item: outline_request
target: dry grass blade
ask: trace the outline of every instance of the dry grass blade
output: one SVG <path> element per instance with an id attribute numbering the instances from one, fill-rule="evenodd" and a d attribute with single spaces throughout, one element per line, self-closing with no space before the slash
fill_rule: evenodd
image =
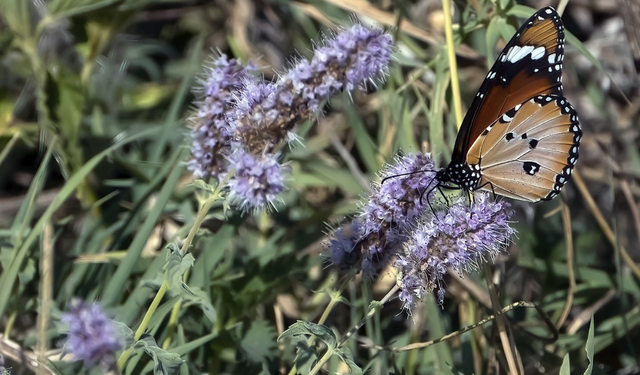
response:
<path id="1" fill-rule="evenodd" d="M 353 157 L 350 152 L 346 149 L 337 135 L 333 126 L 329 126 L 328 132 L 331 143 L 336 150 L 342 158 L 345 163 L 348 167 L 350 171 L 358 181 L 362 188 L 366 191 L 371 192 L 371 188 L 369 182 L 369 180 L 361 171 L 356 160 Z"/>
<path id="2" fill-rule="evenodd" d="M 41 362 L 33 351 L 27 351 L 22 348 L 15 342 L 6 338 L 4 335 L 0 334 L 0 352 L 5 358 L 9 358 L 14 362 L 31 371 L 49 375 L 50 374 L 54 374 L 57 373 L 47 367 L 39 365 Z M 60 349 L 52 350 L 45 353 L 45 362 L 54 361 L 60 361 Z M 70 358 L 67 354 L 63 360 L 66 361 Z"/>
<path id="3" fill-rule="evenodd" d="M 48 336 L 47 331 L 50 323 L 53 294 L 53 275 L 54 249 L 54 237 L 53 226 L 51 222 L 47 222 L 45 225 L 42 238 L 42 252 L 40 262 L 41 272 L 40 295 L 41 303 L 37 319 L 38 335 L 38 341 L 36 350 L 38 361 L 41 365 L 36 368 L 36 373 L 40 375 L 49 373 L 45 365 L 47 361 L 46 356 L 46 352 L 48 348 Z"/>
<path id="4" fill-rule="evenodd" d="M 594 303 L 583 310 L 569 323 L 566 330 L 566 334 L 571 335 L 575 334 L 581 327 L 589 323 L 589 322 L 596 312 L 606 304 L 614 297 L 616 293 L 616 289 L 609 289 L 606 294 Z"/>
<path id="5" fill-rule="evenodd" d="M 567 292 L 567 298 L 564 307 L 560 316 L 556 323 L 556 327 L 559 328 L 565 323 L 573 304 L 576 287 L 574 267 L 574 252 L 570 210 L 567 204 L 563 202 L 562 207 L 562 214 L 564 233 L 565 231 L 567 265 L 569 276 L 569 289 Z M 563 201 L 566 201 L 566 192 L 562 192 Z"/>
<path id="6" fill-rule="evenodd" d="M 509 374 L 524 374 L 524 368 L 521 359 L 521 357 L 513 341 L 510 328 L 506 321 L 505 317 L 498 313 L 498 309 L 500 305 L 496 288 L 496 284 L 492 280 L 490 269 L 486 264 L 484 268 L 485 277 L 493 307 L 494 313 L 496 316 L 496 323 L 503 350 L 509 369 Z"/>
<path id="7" fill-rule="evenodd" d="M 615 247 L 619 248 L 622 259 L 638 279 L 640 279 L 640 268 L 635 263 L 629 254 L 623 246 L 618 246 L 615 236 L 612 230 L 597 206 L 586 185 L 577 171 L 574 171 L 573 178 L 577 187 L 587 204 L 594 217 L 610 243 Z"/>
<path id="8" fill-rule="evenodd" d="M 640 23 L 640 0 L 619 0 L 620 6 L 620 13 L 624 21 L 626 32 L 635 66 L 636 72 L 640 73 L 640 29 L 637 28 Z"/>
<path id="9" fill-rule="evenodd" d="M 447 271 L 452 280 L 458 283 L 474 298 L 486 308 L 492 308 L 491 300 L 488 294 L 478 285 L 474 281 L 469 278 L 461 278 L 457 272 L 450 268 Z"/>
<path id="10" fill-rule="evenodd" d="M 327 2 L 348 11 L 374 20 L 385 26 L 393 27 L 397 27 L 397 18 L 391 13 L 383 11 L 375 7 L 369 2 L 362 0 L 348 0 L 344 1 L 336 0 L 327 0 Z M 444 44 L 444 40 L 414 25 L 406 20 L 402 20 L 398 27 L 403 32 L 427 43 L 432 44 Z M 464 45 L 459 45 L 456 52 L 459 56 L 474 60 L 482 58 L 474 50 L 469 47 Z M 307 12 L 306 7 L 298 7 L 303 11 Z M 315 15 L 311 13 L 307 13 L 311 16 Z M 294 3 L 297 7 L 299 3 Z"/>
<path id="11" fill-rule="evenodd" d="M 636 235 L 638 236 L 638 240 L 640 240 L 640 213 L 638 209 L 637 204 L 633 196 L 629 183 L 623 178 L 620 182 L 620 187 L 624 195 L 632 215 L 636 229 Z M 619 169 L 616 164 L 610 161 L 613 167 L 614 173 Z"/>

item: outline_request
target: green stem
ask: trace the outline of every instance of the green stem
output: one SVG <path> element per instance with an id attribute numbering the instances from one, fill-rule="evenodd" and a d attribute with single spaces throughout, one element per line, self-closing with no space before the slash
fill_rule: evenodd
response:
<path id="1" fill-rule="evenodd" d="M 442 0 L 443 11 L 443 15 L 445 23 L 445 31 L 449 64 L 450 65 L 451 79 L 451 85 L 454 107 L 454 111 L 458 128 L 461 126 L 462 120 L 462 111 L 460 95 L 460 91 L 457 68 L 457 64 L 455 52 L 455 46 L 453 38 L 453 30 L 451 17 L 450 0 Z"/>
<path id="2" fill-rule="evenodd" d="M 144 332 L 150 321 L 154 312 L 155 312 L 165 294 L 168 287 L 168 282 L 166 279 L 162 284 L 151 304 L 144 317 L 140 325 L 136 331 L 134 335 L 134 342 L 138 340 Z M 122 371 L 126 362 L 129 358 L 133 350 L 133 345 L 127 349 L 123 352 L 118 360 L 117 365 L 118 369 Z"/>
<path id="3" fill-rule="evenodd" d="M 191 229 L 180 250 L 181 257 L 185 255 L 202 224 L 210 208 L 220 197 L 221 190 L 227 183 L 235 173 L 235 170 L 230 170 L 207 200 L 202 205 L 196 217 L 194 224 Z M 153 315 L 157 309 L 168 288 L 168 281 L 165 279 L 154 298 L 141 323 L 134 335 L 134 342 L 138 340 L 146 329 Z M 117 363 L 118 369 L 122 371 L 126 362 L 133 351 L 133 345 L 122 353 Z M 181 303 L 181 298 L 175 305 L 170 318 L 170 323 L 175 327 Z M 185 280 L 188 276 L 188 272 L 183 276 Z M 163 347 L 171 342 L 165 342 Z"/>
<path id="4" fill-rule="evenodd" d="M 324 355 L 318 362 L 310 371 L 308 375 L 314 375 L 318 373 L 321 369 L 324 364 L 328 361 L 333 354 L 333 350 L 327 350 L 327 351 Z"/>

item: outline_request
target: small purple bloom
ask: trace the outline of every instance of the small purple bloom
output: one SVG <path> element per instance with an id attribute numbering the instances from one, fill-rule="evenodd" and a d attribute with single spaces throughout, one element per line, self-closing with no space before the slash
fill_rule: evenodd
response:
<path id="1" fill-rule="evenodd" d="M 354 25 L 326 42 L 324 46 L 317 48 L 311 61 L 302 59 L 286 73 L 274 85 L 247 85 L 238 102 L 237 126 L 233 137 L 240 142 L 251 152 L 255 154 L 270 152 L 281 142 L 292 138 L 290 134 L 296 126 L 316 115 L 320 110 L 320 103 L 328 99 L 336 92 L 351 90 L 385 74 L 390 60 L 393 43 L 391 36 L 380 29 L 369 29 L 361 25 Z"/>
<path id="2" fill-rule="evenodd" d="M 380 174 L 382 182 L 374 186 L 373 192 L 361 208 L 361 212 L 352 226 L 352 230 L 357 230 L 357 236 L 350 235 L 353 243 L 349 252 L 349 259 L 362 257 L 362 269 L 364 273 L 370 276 L 374 275 L 385 267 L 389 261 L 401 248 L 401 244 L 408 239 L 408 232 L 416 223 L 419 217 L 424 213 L 427 202 L 433 198 L 432 192 L 423 196 L 425 190 L 436 185 L 433 161 L 428 154 L 419 153 L 396 157 L 395 164 L 387 166 Z M 341 245 L 341 233 L 337 232 L 328 246 L 331 250 L 333 262 L 344 268 L 350 265 L 334 261 L 341 258 L 340 254 L 345 252 L 346 245 Z"/>
<path id="3" fill-rule="evenodd" d="M 211 177 L 218 178 L 227 171 L 227 162 L 224 156 L 230 153 L 230 124 L 235 121 L 234 105 L 237 92 L 243 87 L 244 83 L 250 80 L 249 70 L 254 69 L 252 63 L 247 67 L 243 66 L 238 60 L 232 59 L 228 60 L 226 55 L 222 54 L 214 58 L 198 82 L 199 86 L 193 91 L 200 98 L 197 104 L 197 112 L 191 120 L 193 124 L 191 155 L 191 159 L 188 164 L 188 169 L 192 171 L 197 178 L 207 179 Z"/>
<path id="4" fill-rule="evenodd" d="M 456 271 L 460 276 L 478 268 L 481 264 L 489 260 L 493 261 L 505 248 L 516 231 L 509 226 L 508 219 L 513 213 L 508 203 L 503 201 L 493 202 L 489 200 L 489 195 L 485 193 L 477 193 L 473 203 L 468 205 L 465 198 L 461 198 L 450 207 L 431 216 L 416 226 L 404 246 L 404 254 L 397 259 L 396 266 L 402 273 L 402 281 L 403 289 L 400 296 L 405 308 L 410 309 L 424 294 L 436 290 L 439 303 L 443 304 L 444 294 L 443 281 L 449 267 Z"/>
<path id="5" fill-rule="evenodd" d="M 64 346 L 64 350 L 72 354 L 79 360 L 83 360 L 85 367 L 89 368 L 99 364 L 104 368 L 111 368 L 115 363 L 115 353 L 124 348 L 123 339 L 116 334 L 116 327 L 114 322 L 105 315 L 100 306 L 94 303 L 87 303 L 80 300 L 73 300 L 69 306 L 69 311 L 62 316 L 61 320 L 69 326 L 69 332 Z"/>
<path id="6" fill-rule="evenodd" d="M 229 157 L 230 168 L 235 169 L 235 177 L 229 181 L 230 196 L 231 200 L 237 202 L 242 210 L 259 209 L 269 205 L 273 205 L 273 201 L 285 188 L 284 181 L 287 168 L 279 164 L 276 155 L 268 154 L 260 157 L 238 150 Z"/>
<path id="7" fill-rule="evenodd" d="M 348 270 L 353 268 L 360 260 L 360 253 L 356 248 L 360 239 L 361 227 L 360 221 L 356 218 L 352 222 L 333 231 L 332 235 L 327 244 L 327 247 L 331 250 L 330 259 L 331 263 L 337 266 L 342 270 Z"/>

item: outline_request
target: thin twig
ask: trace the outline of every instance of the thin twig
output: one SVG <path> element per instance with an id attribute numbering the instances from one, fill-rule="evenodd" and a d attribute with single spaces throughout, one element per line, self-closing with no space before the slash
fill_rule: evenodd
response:
<path id="1" fill-rule="evenodd" d="M 569 276 L 569 288 L 567 292 L 567 298 L 564 307 L 560 316 L 556 323 L 556 327 L 559 328 L 565 323 L 568 316 L 574 300 L 574 295 L 576 288 L 574 265 L 574 254 L 572 234 L 570 210 L 566 202 L 563 202 L 562 207 L 562 216 L 566 242 L 566 249 L 567 265 Z M 567 200 L 566 192 L 563 191 L 562 195 L 563 201 Z"/>
<path id="2" fill-rule="evenodd" d="M 358 181 L 362 188 L 371 193 L 371 188 L 368 180 L 360 170 L 356 162 L 351 154 L 344 146 L 335 132 L 333 126 L 328 126 L 328 132 L 330 140 L 333 146 L 339 154 L 346 164 L 353 175 Z"/>
<path id="3" fill-rule="evenodd" d="M 53 282 L 54 238 L 53 225 L 50 221 L 45 224 L 42 239 L 42 253 L 40 261 L 41 272 L 40 295 L 41 303 L 38 316 L 37 315 L 38 340 L 36 352 L 38 360 L 38 366 L 36 369 L 36 374 L 41 375 L 50 373 L 46 368 L 47 359 L 46 354 L 48 347 L 48 337 L 47 332 L 50 321 L 53 293 L 52 288 Z"/>
<path id="4" fill-rule="evenodd" d="M 580 175 L 577 171 L 573 171 L 573 179 L 597 222 L 607 238 L 614 248 L 619 248 L 621 257 L 625 263 L 638 279 L 640 279 L 640 269 L 622 245 L 618 245 L 614 234 L 592 197 Z"/>
<path id="5" fill-rule="evenodd" d="M 495 284 L 494 284 L 489 266 L 485 264 L 484 269 L 485 277 L 493 307 L 494 313 L 496 316 L 496 323 L 505 356 L 509 369 L 509 374 L 525 374 L 519 353 L 512 339 L 511 332 L 504 316 L 498 314 L 498 309 L 500 305 Z"/>
<path id="6" fill-rule="evenodd" d="M 416 343 L 400 347 L 394 347 L 371 345 L 361 345 L 362 347 L 388 351 L 393 352 L 401 352 L 418 349 L 426 348 L 435 344 L 449 340 L 462 334 L 482 326 L 487 323 L 495 320 L 498 315 L 502 315 L 518 307 L 527 308 L 535 308 L 540 314 L 547 325 L 554 334 L 554 337 L 557 338 L 558 334 L 554 325 L 543 310 L 533 303 L 526 301 L 520 301 L 511 304 L 503 308 L 495 314 L 487 317 L 474 324 L 465 327 L 459 330 L 446 335 L 434 340 L 420 343 Z"/>

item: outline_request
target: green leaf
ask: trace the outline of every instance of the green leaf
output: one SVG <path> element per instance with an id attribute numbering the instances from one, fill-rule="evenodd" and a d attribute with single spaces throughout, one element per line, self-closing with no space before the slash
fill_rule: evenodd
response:
<path id="1" fill-rule="evenodd" d="M 193 295 L 188 286 L 184 283 L 183 278 L 185 272 L 192 267 L 195 261 L 194 257 L 189 253 L 183 256 L 180 254 L 180 250 L 176 244 L 172 243 L 167 246 L 169 250 L 167 254 L 165 266 L 163 268 L 165 274 L 165 278 L 168 282 L 168 288 L 172 291 L 180 295 L 185 293 Z"/>
<path id="2" fill-rule="evenodd" d="M 187 185 L 191 185 L 194 186 L 199 189 L 212 193 L 214 192 L 217 187 L 217 184 L 214 185 L 206 183 L 203 179 L 198 179 Z"/>
<path id="3" fill-rule="evenodd" d="M 486 38 L 486 52 L 487 66 L 491 66 L 495 60 L 495 48 L 497 44 L 499 38 L 501 34 L 499 30 L 499 23 L 504 23 L 504 19 L 500 17 L 494 17 L 489 21 L 489 25 L 487 26 L 485 38 Z"/>
<path id="4" fill-rule="evenodd" d="M 304 163 L 304 168 L 312 170 L 315 176 L 319 178 L 329 185 L 336 186 L 352 194 L 356 195 L 362 193 L 362 187 L 358 181 L 353 175 L 352 173 L 347 170 L 334 168 L 336 166 L 331 166 L 322 162 L 316 161 L 308 161 Z"/>
<path id="5" fill-rule="evenodd" d="M 509 5 L 511 2 L 511 0 L 499 0 L 498 5 L 499 5 L 499 9 L 503 10 L 508 9 Z"/>
<path id="6" fill-rule="evenodd" d="M 363 374 L 363 370 L 354 362 L 353 357 L 351 350 L 346 347 L 340 347 L 335 350 L 335 354 L 339 356 L 347 365 L 351 374 L 355 375 L 359 375 Z"/>
<path id="7" fill-rule="evenodd" d="M 436 301 L 434 295 L 427 295 L 425 299 L 425 312 L 429 317 L 428 322 L 429 332 L 432 338 L 442 337 L 446 334 L 447 324 L 445 319 L 444 319 L 441 307 Z M 446 370 L 450 365 L 454 363 L 453 358 L 453 354 L 451 351 L 451 347 L 447 345 L 434 345 L 425 349 L 424 354 L 432 356 L 435 367 L 440 370 Z"/>
<path id="8" fill-rule="evenodd" d="M 302 335 L 307 336 L 313 336 L 325 343 L 330 350 L 336 349 L 337 343 L 337 338 L 334 332 L 328 326 L 302 321 L 298 321 L 285 330 L 278 338 L 278 342 L 289 337 L 293 337 Z"/>
<path id="9" fill-rule="evenodd" d="M 377 153 L 377 147 L 374 141 L 369 134 L 359 114 L 356 110 L 353 105 L 347 105 L 346 108 L 349 123 L 352 127 L 355 138 L 355 144 L 359 154 L 368 170 L 374 172 L 380 170 L 380 165 L 376 157 Z"/>
<path id="10" fill-rule="evenodd" d="M 527 6 L 516 4 L 507 11 L 508 16 L 509 15 L 516 16 L 516 17 L 528 19 L 532 14 L 536 12 L 536 9 Z"/>
<path id="11" fill-rule="evenodd" d="M 77 76 L 61 74 L 55 79 L 56 83 L 57 93 L 54 112 L 58 123 L 65 137 L 65 143 L 70 143 L 65 147 L 73 146 L 77 147 L 80 122 L 81 122 L 84 108 L 84 96 L 82 90 L 82 86 Z"/>
<path id="12" fill-rule="evenodd" d="M 164 350 L 159 347 L 153 337 L 148 335 L 143 335 L 143 337 L 135 343 L 134 348 L 138 349 L 142 349 L 151 357 L 154 362 L 154 374 L 159 375 L 168 375 L 177 374 L 181 366 L 184 362 L 178 354 L 172 353 Z"/>
<path id="13" fill-rule="evenodd" d="M 185 285 L 189 290 L 189 293 L 184 293 L 180 296 L 187 302 L 184 306 L 193 305 L 198 306 L 209 320 L 211 323 L 215 323 L 217 319 L 217 314 L 215 309 L 211 303 L 209 297 L 209 295 L 199 288 L 195 287 L 190 288 Z"/>
<path id="14" fill-rule="evenodd" d="M 137 230 L 134 238 L 130 245 L 124 260 L 119 264 L 118 268 L 109 281 L 103 293 L 104 297 L 102 301 L 104 305 L 109 305 L 121 299 L 124 286 L 129 280 L 130 275 L 136 262 L 140 257 L 145 246 L 156 224 L 172 194 L 183 169 L 184 165 L 180 163 L 185 150 L 181 148 L 177 148 L 164 167 L 157 174 L 157 178 L 164 178 L 165 173 L 169 173 L 158 195 L 156 201 L 144 222 Z"/>
<path id="15" fill-rule="evenodd" d="M 311 369 L 317 358 L 315 351 L 308 345 L 306 337 L 302 336 L 293 338 L 292 341 L 296 348 L 296 355 L 294 359 L 294 362 L 298 373 L 305 374 L 309 373 Z"/>
<path id="16" fill-rule="evenodd" d="M 276 333 L 275 328 L 266 321 L 261 319 L 251 321 L 251 325 L 242 338 L 240 342 L 240 347 L 251 362 L 258 363 L 262 363 L 265 359 L 272 358 L 275 352 L 276 347 L 275 340 Z"/>
<path id="17" fill-rule="evenodd" d="M 18 275 L 21 287 L 33 280 L 36 273 L 36 269 L 34 260 L 31 258 L 29 258 L 24 266 L 24 267 Z"/>
<path id="18" fill-rule="evenodd" d="M 437 59 L 435 70 L 436 78 L 433 91 L 433 96 L 426 114 L 429 124 L 429 139 L 432 155 L 444 155 L 446 148 L 444 137 L 444 128 L 443 117 L 447 88 L 449 87 L 450 79 L 449 63 L 444 48 Z M 421 96 L 418 89 L 414 85 L 414 91 L 420 99 L 423 104 L 425 101 Z"/>
<path id="19" fill-rule="evenodd" d="M 589 364 L 587 368 L 584 373 L 584 375 L 591 375 L 593 371 L 595 349 L 594 338 L 595 331 L 594 326 L 594 319 L 592 315 L 590 322 L 590 326 L 589 328 L 587 341 L 585 347 L 586 354 L 589 361 Z"/>
<path id="20" fill-rule="evenodd" d="M 565 34 L 566 40 L 577 49 L 595 66 L 599 69 L 602 73 L 607 74 L 599 60 L 595 58 L 587 48 L 580 40 L 567 30 L 564 30 Z"/>
<path id="21" fill-rule="evenodd" d="M 392 98 L 396 97 L 393 104 L 398 103 L 391 108 L 392 113 L 398 120 L 394 119 L 398 125 L 397 142 L 399 149 L 405 152 L 420 152 L 420 147 L 417 142 L 415 137 L 414 122 L 415 116 L 412 116 L 407 102 L 398 95 L 393 95 Z M 393 150 L 397 152 L 397 149 Z"/>
<path id="22" fill-rule="evenodd" d="M 560 368 L 559 375 L 571 375 L 571 369 L 569 355 L 568 353 L 564 356 L 562 364 Z"/>
<path id="23" fill-rule="evenodd" d="M 22 263 L 31 247 L 42 232 L 46 223 L 50 220 L 53 214 L 76 189 L 84 180 L 87 175 L 110 153 L 126 144 L 138 139 L 143 138 L 153 133 L 154 129 L 149 129 L 148 131 L 144 131 L 127 138 L 104 150 L 92 158 L 70 177 L 63 186 L 58 194 L 47 208 L 29 233 L 26 239 L 21 243 L 16 243 L 13 252 L 15 256 L 12 260 L 9 269 L 4 269 L 0 278 L 0 308 L 0 317 L 4 314 L 8 302 L 13 293 L 13 285 L 21 268 Z M 49 150 L 44 158 L 48 161 L 51 154 Z M 122 287 L 117 292 L 121 293 Z M 148 238 L 146 235 L 145 242 Z"/>

